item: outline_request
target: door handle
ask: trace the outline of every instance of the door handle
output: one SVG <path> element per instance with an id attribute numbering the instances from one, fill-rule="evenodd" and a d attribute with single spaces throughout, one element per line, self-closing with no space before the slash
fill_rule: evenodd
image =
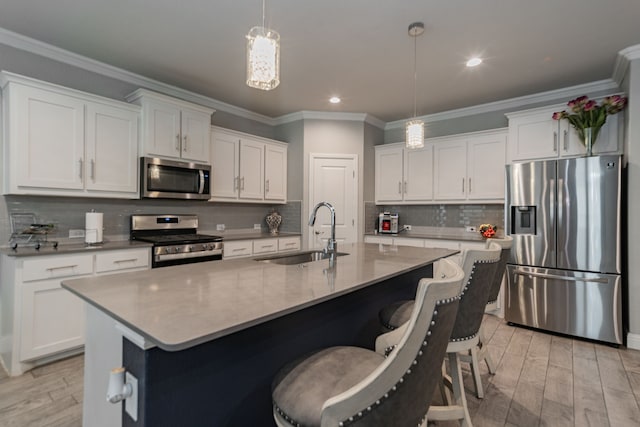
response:
<path id="1" fill-rule="evenodd" d="M 401 194 L 402 194 L 402 183 L 400 180 L 398 183 L 398 193 Z"/>
<path id="2" fill-rule="evenodd" d="M 81 157 L 79 160 L 79 176 L 80 180 L 83 180 L 83 160 Z"/>
<path id="3" fill-rule="evenodd" d="M 91 174 L 90 176 L 91 180 L 95 181 L 95 160 L 93 159 L 91 159 L 91 164 L 90 162 L 91 168 Z"/>
<path id="4" fill-rule="evenodd" d="M 569 131 L 565 130 L 563 132 L 563 148 L 565 152 L 568 150 L 568 132 Z"/>
<path id="5" fill-rule="evenodd" d="M 203 170 L 199 170 L 199 185 L 198 194 L 203 194 L 205 186 L 205 181 L 204 172 Z"/>
<path id="6" fill-rule="evenodd" d="M 244 184 L 245 180 L 245 179 L 243 176 L 240 180 L 240 190 L 244 190 L 245 186 Z"/>
<path id="7" fill-rule="evenodd" d="M 463 176 L 462 181 L 462 192 L 464 195 L 465 187 L 465 179 Z"/>
<path id="8" fill-rule="evenodd" d="M 558 133 L 555 131 L 554 130 L 553 137 L 553 151 L 556 152 L 557 152 L 558 142 Z"/>
<path id="9" fill-rule="evenodd" d="M 468 180 L 468 189 L 469 195 L 472 191 L 471 180 L 471 177 L 469 177 Z"/>
<path id="10" fill-rule="evenodd" d="M 180 135 L 178 134 L 176 134 L 176 142 L 175 149 L 178 151 L 180 151 Z"/>
<path id="11" fill-rule="evenodd" d="M 183 152 L 187 152 L 187 141 L 188 143 L 187 135 L 186 135 L 184 136 L 183 137 Z"/>
<path id="12" fill-rule="evenodd" d="M 560 276 L 549 274 L 530 272 L 515 270 L 514 275 L 528 276 L 533 277 L 545 279 L 549 279 L 566 281 L 581 282 L 607 283 L 608 283 L 608 280 L 604 278 L 590 278 L 567 276 Z"/>
<path id="13" fill-rule="evenodd" d="M 407 191 L 408 186 L 407 185 L 407 181 L 404 181 L 404 194 L 407 194 L 408 190 Z"/>
<path id="14" fill-rule="evenodd" d="M 269 181 L 267 178 L 265 185 L 265 190 L 268 194 L 269 190 Z"/>

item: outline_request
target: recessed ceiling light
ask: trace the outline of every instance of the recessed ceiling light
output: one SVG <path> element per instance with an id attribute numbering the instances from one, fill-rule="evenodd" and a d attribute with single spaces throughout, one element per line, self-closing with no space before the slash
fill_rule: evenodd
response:
<path id="1" fill-rule="evenodd" d="M 474 67 L 482 63 L 482 59 L 478 57 L 475 57 L 470 59 L 466 62 L 466 66 L 469 67 Z"/>
<path id="2" fill-rule="evenodd" d="M 341 102 L 341 99 L 339 97 L 335 96 L 334 96 L 329 99 L 329 102 L 333 104 L 337 104 Z"/>

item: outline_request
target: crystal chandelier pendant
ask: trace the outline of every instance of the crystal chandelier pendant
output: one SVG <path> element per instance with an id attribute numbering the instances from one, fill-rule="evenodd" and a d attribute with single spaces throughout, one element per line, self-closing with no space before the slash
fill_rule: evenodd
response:
<path id="1" fill-rule="evenodd" d="M 405 142 L 406 140 L 406 147 L 412 149 L 416 148 L 420 148 L 424 146 L 424 122 L 419 119 L 415 119 L 406 123 L 406 127 L 405 131 L 406 135 Z"/>
<path id="2" fill-rule="evenodd" d="M 251 87 L 263 90 L 271 90 L 276 88 L 280 82 L 279 70 L 280 66 L 280 36 L 276 31 L 263 27 L 253 27 L 247 35 L 247 77 L 246 84 Z"/>

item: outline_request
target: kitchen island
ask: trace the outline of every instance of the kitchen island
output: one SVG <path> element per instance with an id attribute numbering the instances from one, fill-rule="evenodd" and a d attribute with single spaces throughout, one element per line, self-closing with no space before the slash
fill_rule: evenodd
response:
<path id="1" fill-rule="evenodd" d="M 378 331 L 377 311 L 392 301 L 414 297 L 418 279 L 432 276 L 432 263 L 438 259 L 455 254 L 455 250 L 418 248 L 358 243 L 340 246 L 339 250 L 348 254 L 337 258 L 333 265 L 327 260 L 285 266 L 248 259 L 209 262 L 163 268 L 142 272 L 64 281 L 63 286 L 89 303 L 91 311 L 114 321 L 125 337 L 122 341 L 122 365 L 138 379 L 137 422 L 123 412 L 122 421 L 123 426 L 200 425 L 272 425 L 270 381 L 283 364 L 316 349 L 334 345 L 356 345 L 372 348 Z M 85 380 L 85 412 L 97 395 L 103 400 L 107 388 L 96 390 Z M 89 317 L 87 337 L 100 344 L 101 333 Z M 92 414 L 85 414 L 85 425 L 102 425 Z M 86 361 L 100 356 L 87 344 Z M 86 373 L 95 378 L 96 372 L 89 372 L 86 365 Z"/>

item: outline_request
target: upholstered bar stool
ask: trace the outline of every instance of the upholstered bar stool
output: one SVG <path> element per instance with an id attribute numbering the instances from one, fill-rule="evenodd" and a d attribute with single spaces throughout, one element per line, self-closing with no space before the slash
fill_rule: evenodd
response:
<path id="1" fill-rule="evenodd" d="M 459 293 L 464 274 L 460 267 L 448 260 L 440 260 L 434 265 L 435 279 L 421 279 L 418 285 L 414 307 L 405 325 L 392 333 L 376 340 L 376 351 L 346 346 L 327 348 L 285 366 L 277 375 L 273 383 L 273 415 L 278 426 L 413 426 L 425 424 L 430 401 L 425 396 L 431 396 L 440 380 L 441 364 L 455 320 L 459 302 Z"/>
<path id="2" fill-rule="evenodd" d="M 478 335 L 494 274 L 500 257 L 501 247 L 492 243 L 487 249 L 476 249 L 464 251 L 462 262 L 462 268 L 465 274 L 461 291 L 461 301 L 447 349 L 447 355 L 449 362 L 450 377 L 445 375 L 445 383 L 453 390 L 453 398 L 447 400 L 448 406 L 431 406 L 428 415 L 429 420 L 461 420 L 462 426 L 471 426 L 460 365 L 459 353 L 469 351 L 476 348 L 479 339 Z M 392 330 L 401 326 L 408 320 L 406 314 L 412 310 L 413 301 L 404 301 L 385 308 L 380 313 L 380 320 L 384 327 Z"/>
<path id="3" fill-rule="evenodd" d="M 480 374 L 480 364 L 484 361 L 487 365 L 490 374 L 495 374 L 496 370 L 495 365 L 488 350 L 488 339 L 484 330 L 483 324 L 481 324 L 479 332 L 479 341 L 475 350 L 471 350 L 466 354 L 460 355 L 460 360 L 470 364 L 476 392 L 477 398 L 484 398 L 483 386 Z M 500 257 L 489 292 L 489 296 L 487 304 L 492 304 L 496 302 L 500 291 L 503 277 L 506 270 L 506 265 L 509 258 L 513 239 L 510 235 L 503 238 L 493 238 L 487 241 L 487 248 L 492 243 L 496 244 L 501 247 L 501 253 Z"/>

